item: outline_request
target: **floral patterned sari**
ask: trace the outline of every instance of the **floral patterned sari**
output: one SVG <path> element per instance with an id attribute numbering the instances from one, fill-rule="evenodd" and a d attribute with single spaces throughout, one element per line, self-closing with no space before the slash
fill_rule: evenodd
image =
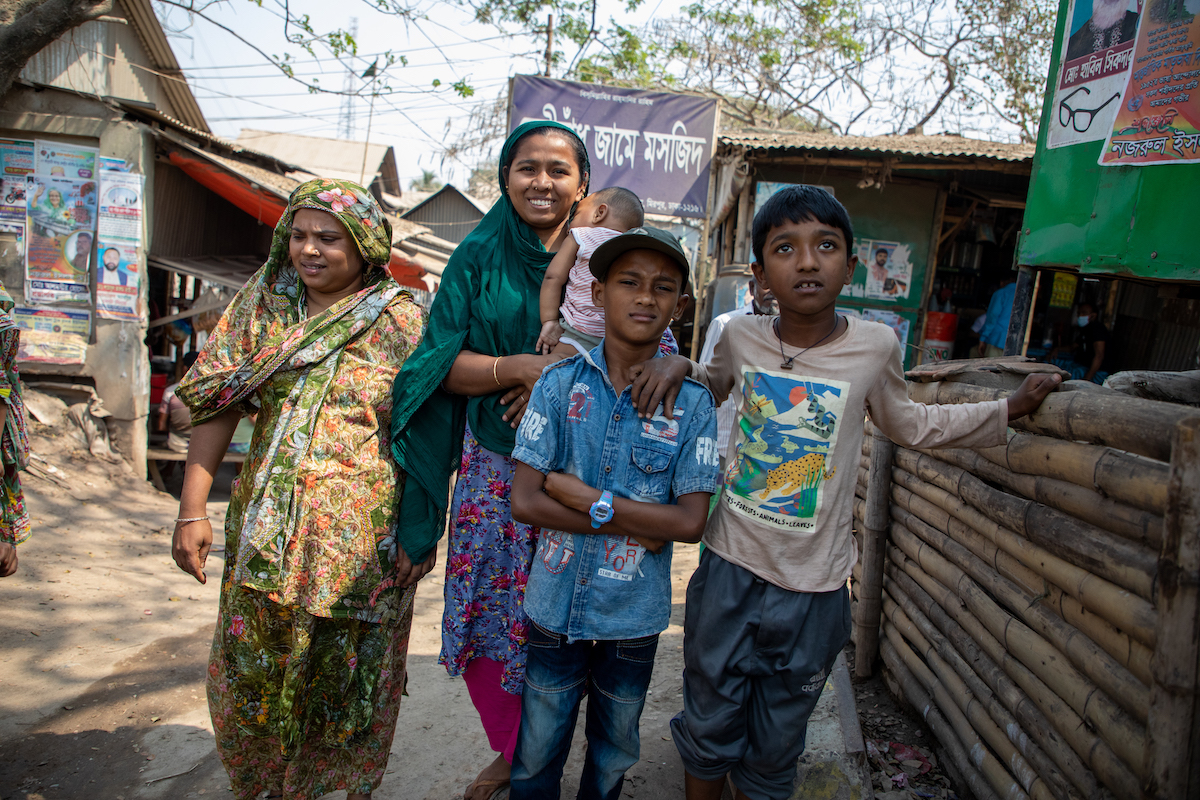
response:
<path id="1" fill-rule="evenodd" d="M 0 480 L 0 500 L 3 504 L 0 514 L 0 542 L 16 545 L 26 541 L 30 534 L 30 520 L 25 506 L 19 473 L 27 464 L 30 450 L 26 427 L 24 405 L 21 397 L 17 361 L 19 342 L 19 330 L 10 313 L 15 303 L 0 283 L 0 401 L 8 406 L 5 424 L 0 432 L 0 457 L 4 471 Z"/>
<path id="2" fill-rule="evenodd" d="M 390 227 L 368 193 L 351 183 L 317 180 L 298 187 L 277 227 L 270 259 L 234 300 L 176 393 L 190 408 L 196 425 L 234 409 L 256 408 L 258 417 L 249 451 L 229 504 L 220 614 L 209 669 L 208 694 L 219 750 L 239 799 L 282 788 L 288 798 L 315 798 L 332 791 L 368 792 L 378 785 L 385 768 L 406 675 L 405 660 L 415 587 L 403 590 L 395 584 L 396 510 L 404 483 L 389 454 L 390 382 L 422 337 L 423 311 L 379 268 L 390 255 Z M 303 285 L 287 257 L 292 218 L 297 208 L 316 208 L 335 215 L 355 240 L 367 264 L 363 289 L 309 319 L 305 313 Z"/>

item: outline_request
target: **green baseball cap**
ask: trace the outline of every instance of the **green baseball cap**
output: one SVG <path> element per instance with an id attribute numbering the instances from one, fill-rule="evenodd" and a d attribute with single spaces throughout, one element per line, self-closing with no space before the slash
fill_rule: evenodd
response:
<path id="1" fill-rule="evenodd" d="M 636 227 L 601 244 L 592 254 L 589 265 L 592 274 L 598 281 L 604 281 L 608 271 L 614 261 L 626 252 L 639 249 L 647 249 L 662 253 L 674 260 L 684 274 L 684 289 L 691 283 L 691 272 L 688 258 L 677 237 L 668 231 L 649 227 Z"/>

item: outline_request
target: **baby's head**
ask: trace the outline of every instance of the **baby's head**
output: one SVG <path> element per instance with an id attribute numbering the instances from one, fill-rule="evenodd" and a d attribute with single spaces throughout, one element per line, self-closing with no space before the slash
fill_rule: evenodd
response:
<path id="1" fill-rule="evenodd" d="M 644 222 L 644 211 L 642 203 L 636 194 L 629 190 L 621 187 L 611 187 L 596 192 L 584 198 L 579 204 L 571 223 L 571 227 L 603 227 L 622 232 L 642 226 Z"/>

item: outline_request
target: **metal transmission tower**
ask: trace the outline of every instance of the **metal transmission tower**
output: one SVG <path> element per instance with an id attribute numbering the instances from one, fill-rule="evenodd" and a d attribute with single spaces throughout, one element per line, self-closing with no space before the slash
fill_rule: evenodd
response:
<path id="1" fill-rule="evenodd" d="M 354 99 L 353 93 L 356 89 L 356 74 L 348 60 L 343 88 L 344 93 L 341 100 L 339 113 L 338 138 L 352 140 L 356 134 Z M 357 17 L 351 17 L 349 21 L 348 30 L 350 37 L 357 39 Z"/>

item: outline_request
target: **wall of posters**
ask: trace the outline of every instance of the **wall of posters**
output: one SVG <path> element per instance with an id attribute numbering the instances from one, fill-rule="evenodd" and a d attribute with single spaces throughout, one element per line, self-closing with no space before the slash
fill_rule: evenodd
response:
<path id="1" fill-rule="evenodd" d="M 1200 18 L 1192 12 L 1200 10 L 1195 3 L 1165 2 L 1147 2 L 1143 12 L 1129 69 L 1114 121 L 1106 129 L 1107 138 L 1099 160 L 1100 165 L 1135 165 L 1200 163 L 1200 54 Z"/>
<path id="2" fill-rule="evenodd" d="M 1047 147 L 1054 148 L 1104 139 L 1108 134 L 1120 104 L 1120 97 L 1131 63 L 1142 0 L 1073 0 L 1060 48 L 1061 60 L 1046 137 Z"/>
<path id="3" fill-rule="evenodd" d="M 7 178 L 21 177 L 34 171 L 34 141 L 0 139 L 0 176 Z"/>
<path id="4" fill-rule="evenodd" d="M 21 332 L 18 360 L 60 364 L 82 364 L 85 360 L 91 322 L 91 312 L 17 306 L 12 311 L 12 315 Z"/>

